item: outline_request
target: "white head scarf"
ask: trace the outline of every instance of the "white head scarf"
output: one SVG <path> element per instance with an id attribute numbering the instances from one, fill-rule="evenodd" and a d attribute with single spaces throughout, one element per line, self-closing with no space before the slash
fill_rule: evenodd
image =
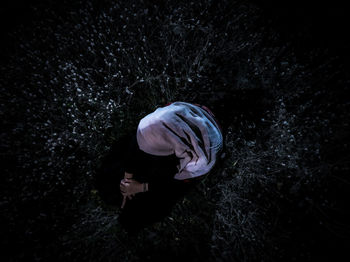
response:
<path id="1" fill-rule="evenodd" d="M 209 172 L 215 163 L 217 152 L 222 148 L 223 138 L 220 129 L 212 116 L 205 110 L 193 104 L 182 102 L 174 102 L 171 105 L 159 108 L 152 113 L 146 116 L 140 120 L 137 130 L 137 141 L 140 149 L 149 154 L 161 156 L 175 154 L 180 160 L 180 164 L 177 166 L 178 170 L 174 178 L 180 180 L 201 176 Z"/>

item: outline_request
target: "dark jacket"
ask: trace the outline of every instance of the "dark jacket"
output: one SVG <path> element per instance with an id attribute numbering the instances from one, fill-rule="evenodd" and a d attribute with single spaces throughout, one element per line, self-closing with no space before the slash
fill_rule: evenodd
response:
<path id="1" fill-rule="evenodd" d="M 134 175 L 134 179 L 140 182 L 148 182 L 149 186 L 149 191 L 160 190 L 166 189 L 177 184 L 182 184 L 188 181 L 178 180 L 174 179 L 175 174 L 178 172 L 177 165 L 179 165 L 179 159 L 174 154 L 167 156 L 158 156 L 149 154 L 141 150 L 138 145 L 135 131 L 135 134 L 131 136 L 128 148 L 125 157 L 124 165 L 125 171 Z"/>

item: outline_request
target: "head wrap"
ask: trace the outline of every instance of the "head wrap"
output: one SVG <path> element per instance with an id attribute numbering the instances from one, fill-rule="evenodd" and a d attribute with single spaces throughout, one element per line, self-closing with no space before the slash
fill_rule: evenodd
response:
<path id="1" fill-rule="evenodd" d="M 170 105 L 156 109 L 153 113 L 149 114 L 140 120 L 137 130 L 137 141 L 140 149 L 149 154 L 162 156 L 174 154 L 180 159 L 180 164 L 177 166 L 178 170 L 174 178 L 180 180 L 196 177 L 206 174 L 215 164 L 217 152 L 222 148 L 223 140 L 222 134 L 218 125 L 212 115 L 200 107 L 186 102 L 174 102 Z"/>

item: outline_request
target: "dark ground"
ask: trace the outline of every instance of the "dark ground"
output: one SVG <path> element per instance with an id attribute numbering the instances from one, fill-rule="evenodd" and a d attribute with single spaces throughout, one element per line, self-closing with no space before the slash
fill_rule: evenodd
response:
<path id="1" fill-rule="evenodd" d="M 1 143 L 2 163 L 0 199 L 1 261 L 175 261 L 186 258 L 191 261 L 324 261 L 346 259 L 350 248 L 349 175 L 349 49 L 347 8 L 336 0 L 323 5 L 315 1 L 263 1 L 195 1 L 116 1 L 6 1 L 1 3 L 1 112 L 2 122 Z M 101 159 L 109 150 L 111 143 L 135 128 L 140 118 L 166 102 L 177 100 L 195 102 L 206 105 L 213 110 L 224 128 L 226 156 L 197 188 L 184 198 L 163 221 L 146 228 L 136 236 L 128 236 L 117 222 L 118 210 L 102 203 L 92 181 Z"/>

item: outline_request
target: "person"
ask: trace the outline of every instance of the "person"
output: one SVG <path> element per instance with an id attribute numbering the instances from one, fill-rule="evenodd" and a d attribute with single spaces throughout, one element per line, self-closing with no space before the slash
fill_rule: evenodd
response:
<path id="1" fill-rule="evenodd" d="M 219 154 L 223 148 L 223 138 L 221 128 L 210 109 L 201 105 L 178 101 L 158 108 L 140 120 L 136 131 L 119 140 L 112 148 L 111 153 L 103 160 L 96 185 L 101 197 L 107 203 L 120 205 L 121 211 L 119 218 L 120 223 L 130 232 L 136 232 L 141 228 L 160 220 L 170 212 L 172 207 L 192 188 L 193 188 L 204 175 L 208 174 L 215 164 Z M 126 152 L 122 150 L 127 148 Z"/>

